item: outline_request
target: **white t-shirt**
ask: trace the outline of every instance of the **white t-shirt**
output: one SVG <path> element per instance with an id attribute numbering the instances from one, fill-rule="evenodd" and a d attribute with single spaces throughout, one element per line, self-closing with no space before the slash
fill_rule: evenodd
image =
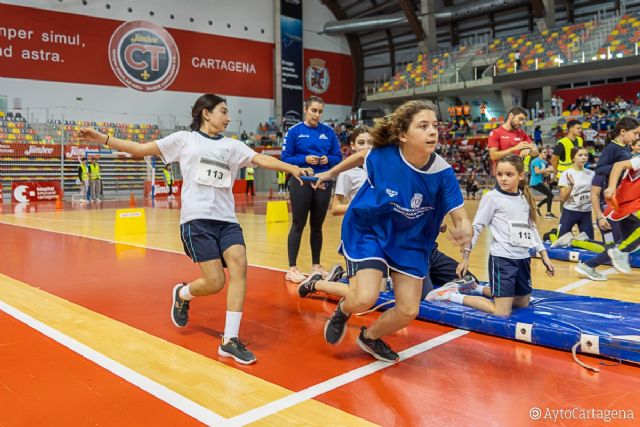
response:
<path id="1" fill-rule="evenodd" d="M 535 224 L 529 224 L 529 214 L 530 208 L 522 193 L 507 193 L 497 188 L 483 195 L 473 221 L 474 234 L 472 240 L 472 247 L 475 247 L 480 234 L 484 227 L 488 226 L 492 236 L 490 255 L 513 259 L 523 259 L 530 258 L 529 248 L 534 248 L 538 252 L 545 250 Z"/>
<path id="2" fill-rule="evenodd" d="M 594 171 L 587 169 L 581 171 L 571 168 L 561 173 L 558 183 L 558 187 L 568 187 L 569 183 L 568 176 L 570 175 L 573 180 L 574 184 L 569 197 L 564 204 L 564 208 L 574 211 L 581 212 L 588 212 L 592 210 L 590 193 L 592 180 L 595 175 Z"/>
<path id="3" fill-rule="evenodd" d="M 356 167 L 339 174 L 336 183 L 335 194 L 345 197 L 345 203 L 350 203 L 353 199 L 361 187 L 367 179 L 367 174 L 364 168 Z"/>
<path id="4" fill-rule="evenodd" d="M 257 153 L 242 142 L 235 139 L 222 136 L 211 137 L 199 131 L 179 131 L 157 141 L 156 142 L 166 163 L 179 162 L 183 178 L 182 193 L 181 224 L 197 219 L 209 219 L 237 223 L 233 193 L 233 185 L 239 169 L 250 166 L 253 158 Z"/>

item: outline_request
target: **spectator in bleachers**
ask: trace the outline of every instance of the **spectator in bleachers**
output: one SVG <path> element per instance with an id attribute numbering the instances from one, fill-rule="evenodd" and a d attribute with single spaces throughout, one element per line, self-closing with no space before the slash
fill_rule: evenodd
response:
<path id="1" fill-rule="evenodd" d="M 542 136 L 541 125 L 540 127 L 539 125 L 535 127 L 534 134 L 534 141 L 536 145 L 541 145 L 542 143 Z"/>
<path id="2" fill-rule="evenodd" d="M 487 120 L 486 112 L 487 106 L 484 100 L 480 105 L 480 116 L 481 122 L 486 122 Z"/>
<path id="3" fill-rule="evenodd" d="M 491 160 L 495 162 L 510 154 L 525 156 L 534 146 L 530 137 L 522 130 L 522 126 L 526 120 L 527 111 L 522 106 L 513 106 L 507 112 L 507 117 L 503 125 L 495 129 L 490 133 L 487 146 Z"/>
<path id="4" fill-rule="evenodd" d="M 567 122 L 567 134 L 563 138 L 559 139 L 555 148 L 551 161 L 553 168 L 559 173 L 563 172 L 571 168 L 573 164 L 571 157 L 571 152 L 574 147 L 582 147 L 584 144 L 583 140 L 580 135 L 582 134 L 582 124 L 576 120 L 571 120 Z"/>

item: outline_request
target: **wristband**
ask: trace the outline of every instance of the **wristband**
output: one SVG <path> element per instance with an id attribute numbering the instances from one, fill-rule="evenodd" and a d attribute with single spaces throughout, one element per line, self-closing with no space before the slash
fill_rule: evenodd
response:
<path id="1" fill-rule="evenodd" d="M 109 146 L 108 141 L 109 143 L 110 136 L 111 135 L 107 134 L 107 138 L 105 142 L 105 145 Z"/>

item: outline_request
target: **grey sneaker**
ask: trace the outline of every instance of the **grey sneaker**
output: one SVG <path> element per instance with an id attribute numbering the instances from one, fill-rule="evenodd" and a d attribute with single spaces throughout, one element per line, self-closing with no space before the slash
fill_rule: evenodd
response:
<path id="1" fill-rule="evenodd" d="M 620 251 L 616 246 L 612 248 L 608 249 L 607 253 L 611 260 L 613 266 L 618 270 L 623 273 L 631 273 L 631 268 L 629 262 L 629 253 Z"/>
<path id="2" fill-rule="evenodd" d="M 568 232 L 563 235 L 558 237 L 551 245 L 552 248 L 561 247 L 569 247 L 574 237 L 572 233 Z"/>
<path id="3" fill-rule="evenodd" d="M 308 276 L 299 284 L 298 289 L 299 297 L 304 298 L 308 296 L 308 295 L 316 293 L 315 285 L 318 281 L 322 280 L 322 274 L 316 273 Z"/>
<path id="4" fill-rule="evenodd" d="M 178 284 L 173 288 L 173 294 L 171 314 L 172 321 L 176 327 L 185 327 L 188 322 L 188 317 L 189 305 L 190 301 L 186 301 L 179 296 L 180 289 L 188 284 L 184 283 Z"/>
<path id="5" fill-rule="evenodd" d="M 598 281 L 607 281 L 607 277 L 593 268 L 581 262 L 574 267 L 575 271 L 584 276 L 585 276 L 591 280 Z"/>
<path id="6" fill-rule="evenodd" d="M 225 357 L 229 357 L 234 359 L 238 363 L 247 365 L 255 363 L 257 360 L 254 354 L 246 348 L 246 345 L 241 342 L 237 337 L 229 339 L 226 345 L 221 343 L 218 349 L 218 355 Z"/>
<path id="7" fill-rule="evenodd" d="M 469 274 L 467 274 L 461 278 L 459 278 L 452 281 L 458 285 L 458 293 L 470 294 L 478 285 L 474 277 Z"/>
<path id="8" fill-rule="evenodd" d="M 343 297 L 339 302 L 334 313 L 331 318 L 329 318 L 325 324 L 324 331 L 324 336 L 327 343 L 334 345 L 339 343 L 344 337 L 346 330 L 346 324 L 350 316 L 344 313 L 341 308 L 344 300 Z"/>
<path id="9" fill-rule="evenodd" d="M 455 281 L 453 282 L 449 282 L 440 287 L 435 289 L 431 291 L 426 295 L 425 300 L 430 302 L 437 301 L 450 301 L 449 295 L 452 293 L 458 293 L 459 291 L 458 285 Z"/>
<path id="10" fill-rule="evenodd" d="M 339 264 L 334 264 L 330 269 L 327 276 L 326 280 L 330 282 L 336 282 L 342 278 L 345 273 L 345 271 L 343 267 Z"/>
<path id="11" fill-rule="evenodd" d="M 366 328 L 361 326 L 361 331 L 356 341 L 356 342 L 360 348 L 374 357 L 379 360 L 387 362 L 395 363 L 399 361 L 399 355 L 391 349 L 389 345 L 381 339 L 375 339 L 366 338 L 365 335 Z"/>

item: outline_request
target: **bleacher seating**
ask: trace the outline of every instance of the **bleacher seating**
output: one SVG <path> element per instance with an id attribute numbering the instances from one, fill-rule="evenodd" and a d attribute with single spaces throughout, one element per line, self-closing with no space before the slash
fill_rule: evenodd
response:
<path id="1" fill-rule="evenodd" d="M 506 52 L 496 62 L 496 75 L 515 72 L 515 52 L 519 52 L 521 63 L 517 71 L 528 71 L 535 70 L 536 58 L 538 62 L 537 69 L 548 68 L 558 66 L 557 59 L 564 61 L 570 61 L 578 55 L 582 39 L 586 40 L 596 25 L 592 22 L 565 26 L 552 30 L 545 30 L 541 32 L 513 37 L 507 37 L 503 42 L 491 43 L 495 52 L 498 45 Z"/>
<path id="2" fill-rule="evenodd" d="M 42 143 L 44 141 L 25 119 L 18 113 L 16 114 L 0 112 L 0 142 L 23 143 Z"/>
<path id="3" fill-rule="evenodd" d="M 598 56 L 603 59 L 607 59 L 607 55 L 611 55 L 611 58 L 621 57 L 626 57 L 631 55 L 635 55 L 636 44 L 640 41 L 640 18 L 630 15 L 623 15 L 608 37 L 606 42 L 598 51 Z"/>
<path id="4" fill-rule="evenodd" d="M 65 137 L 66 142 L 78 145 L 79 141 L 76 132 L 83 127 L 90 126 L 103 133 L 108 133 L 117 138 L 140 142 L 145 142 L 155 140 L 160 138 L 160 131 L 157 125 L 145 124 L 114 123 L 100 122 L 75 121 L 66 121 L 63 123 L 53 123 L 58 125 L 57 136 L 61 138 L 63 129 L 66 132 Z"/>

